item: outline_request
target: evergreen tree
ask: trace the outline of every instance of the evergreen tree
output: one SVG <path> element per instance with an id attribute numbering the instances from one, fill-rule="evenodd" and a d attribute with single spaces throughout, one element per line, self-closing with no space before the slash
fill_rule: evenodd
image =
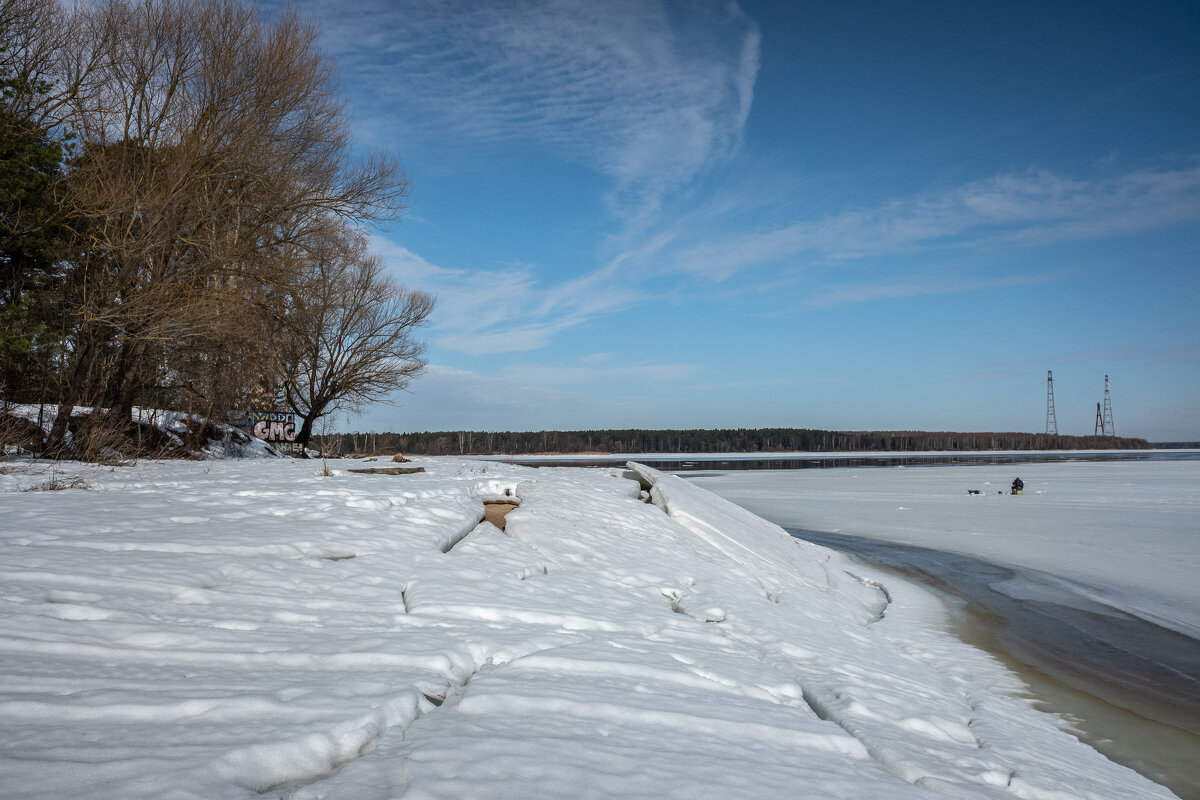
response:
<path id="1" fill-rule="evenodd" d="M 17 73 L 6 60 L 0 60 L 0 399 L 29 401 L 39 373 L 44 377 L 45 365 L 37 362 L 35 350 L 51 312 L 55 266 L 64 241 L 65 230 L 54 190 L 61 171 L 65 147 L 34 117 L 29 99 L 47 94 L 47 83 L 28 74 Z M 14 40 L 7 21 L 0 31 L 0 42 Z M 0 43 L 0 54 L 7 52 L 7 46 Z"/>

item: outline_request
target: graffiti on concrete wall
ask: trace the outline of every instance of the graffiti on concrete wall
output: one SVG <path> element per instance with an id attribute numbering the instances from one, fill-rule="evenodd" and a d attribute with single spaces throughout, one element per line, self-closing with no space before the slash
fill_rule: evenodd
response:
<path id="1" fill-rule="evenodd" d="M 294 442 L 296 437 L 296 427 L 293 413 L 283 412 L 271 412 L 249 411 L 247 415 L 252 434 L 259 439 L 270 442 Z"/>

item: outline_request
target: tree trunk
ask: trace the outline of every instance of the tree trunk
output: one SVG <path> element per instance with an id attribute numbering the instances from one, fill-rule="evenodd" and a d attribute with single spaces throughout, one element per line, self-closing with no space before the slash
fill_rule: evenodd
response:
<path id="1" fill-rule="evenodd" d="M 127 342 L 122 345 L 114 372 L 117 380 L 116 390 L 109 414 L 115 419 L 119 418 L 132 422 L 132 410 L 138 387 L 136 377 L 139 355 L 137 342 Z"/>
<path id="2" fill-rule="evenodd" d="M 81 397 L 84 380 L 90 371 L 94 355 L 93 349 L 89 343 L 83 343 L 77 353 L 76 362 L 68 383 L 58 405 L 56 417 L 45 446 L 44 454 L 55 458 L 62 453 L 65 437 L 73 408 Z"/>
<path id="3" fill-rule="evenodd" d="M 302 416 L 302 422 L 300 430 L 296 435 L 295 442 L 306 449 L 311 438 L 314 424 L 316 419 L 316 415 L 311 416 Z M 357 449 L 357 442 L 355 445 Z"/>

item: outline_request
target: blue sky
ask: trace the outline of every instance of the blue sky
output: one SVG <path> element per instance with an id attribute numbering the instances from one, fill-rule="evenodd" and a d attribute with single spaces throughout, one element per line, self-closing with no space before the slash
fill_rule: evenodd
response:
<path id="1" fill-rule="evenodd" d="M 1045 372 L 1054 370 L 1059 432 L 1091 434 L 1106 374 L 1110 375 L 1116 433 L 1158 440 L 1200 439 L 1200 10 L 1195 2 L 980 3 L 600 2 L 420 2 L 301 0 L 299 11 L 321 24 L 323 45 L 336 60 L 358 147 L 396 153 L 413 179 L 412 205 L 403 221 L 375 232 L 372 246 L 403 283 L 437 293 L 440 304 L 427 331 L 429 370 L 390 406 L 375 406 L 347 426 L 359 430 L 760 427 L 1041 431 L 1045 424 Z"/>

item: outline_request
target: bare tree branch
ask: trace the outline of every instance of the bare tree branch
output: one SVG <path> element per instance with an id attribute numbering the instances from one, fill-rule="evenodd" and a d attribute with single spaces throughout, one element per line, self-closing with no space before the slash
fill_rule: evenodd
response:
<path id="1" fill-rule="evenodd" d="M 62 25 L 63 35 L 54 52 L 62 91 L 55 97 L 65 120 L 79 136 L 79 152 L 70 165 L 64 199 L 78 243 L 66 274 L 72 373 L 51 442 L 62 440 L 63 412 L 82 399 L 89 380 L 118 413 L 126 414 L 139 392 L 172 384 L 194 393 L 204 383 L 207 397 L 246 395 L 274 376 L 246 369 L 241 384 L 218 392 L 210 380 L 221 357 L 201 358 L 208 347 L 223 353 L 255 347 L 283 329 L 272 323 L 276 307 L 299 284 L 308 242 L 328 239 L 331 228 L 359 226 L 398 215 L 409 184 L 394 159 L 377 155 L 355 164 L 350 157 L 348 124 L 330 64 L 319 52 L 316 28 L 288 10 L 268 24 L 255 8 L 234 0 L 102 0 L 74 7 Z M 164 372 L 162 361 L 184 354 Z M 237 382 L 239 373 L 226 370 L 227 382 Z"/>
<path id="2" fill-rule="evenodd" d="M 391 395 L 405 388 L 425 368 L 424 344 L 413 338 L 416 328 L 423 326 L 434 308 L 435 299 L 426 292 L 407 290 L 386 275 L 378 258 L 367 253 L 362 238 L 345 231 L 338 239 L 324 242 L 311 253 L 306 277 L 291 295 L 286 320 L 286 343 L 283 351 L 286 399 L 304 420 L 297 439 L 306 444 L 317 419 L 340 410 L 355 410 L 370 402 L 387 401 Z"/>

